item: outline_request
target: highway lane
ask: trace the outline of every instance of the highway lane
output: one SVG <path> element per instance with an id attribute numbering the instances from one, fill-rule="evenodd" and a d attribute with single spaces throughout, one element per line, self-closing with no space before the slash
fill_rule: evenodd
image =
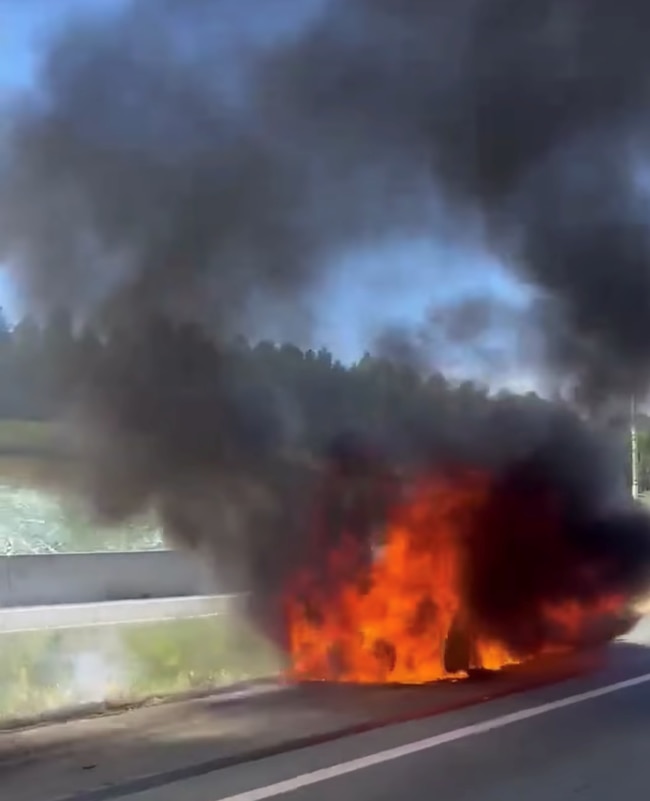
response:
<path id="1" fill-rule="evenodd" d="M 647 748 L 650 729 L 650 649 L 630 643 L 615 646 L 608 664 L 595 674 L 437 717 L 378 730 L 224 770 L 128 796 L 129 801 L 260 801 L 264 799 L 360 801 L 533 801 L 576 801 L 618 801 L 650 798 L 650 755 Z M 635 639 L 647 640 L 646 631 Z"/>

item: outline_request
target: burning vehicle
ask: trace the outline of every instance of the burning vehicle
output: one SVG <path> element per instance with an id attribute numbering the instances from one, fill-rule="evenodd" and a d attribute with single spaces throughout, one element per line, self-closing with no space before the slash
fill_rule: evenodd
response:
<path id="1" fill-rule="evenodd" d="M 292 676 L 300 680 L 329 680 L 365 683 L 425 683 L 478 670 L 493 670 L 543 655 L 603 643 L 629 628 L 636 618 L 620 554 L 607 547 L 608 537 L 624 536 L 625 524 L 648 525 L 642 515 L 630 509 L 629 519 L 589 520 L 589 511 L 569 508 L 573 501 L 556 485 L 550 485 L 534 463 L 515 465 L 506 475 L 493 479 L 477 471 L 458 472 L 415 480 L 389 512 L 380 545 L 368 559 L 368 542 L 345 530 L 309 567 L 298 570 L 285 597 Z"/>

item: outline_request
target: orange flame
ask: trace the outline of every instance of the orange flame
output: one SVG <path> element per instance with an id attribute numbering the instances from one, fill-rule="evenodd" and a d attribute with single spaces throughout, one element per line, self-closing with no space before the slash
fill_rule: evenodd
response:
<path id="1" fill-rule="evenodd" d="M 473 626 L 462 599 L 463 565 L 470 519 L 485 501 L 491 485 L 483 476 L 474 474 L 455 484 L 445 481 L 424 482 L 415 488 L 412 499 L 398 511 L 374 557 L 365 561 L 359 545 L 350 537 L 329 552 L 319 570 L 303 570 L 292 585 L 286 599 L 292 679 L 302 680 L 323 680 L 365 683 L 423 683 L 464 674 L 446 666 L 445 652 L 456 628 L 461 624 L 467 634 Z M 523 660 L 521 655 L 511 654 L 504 645 L 475 632 L 468 642 L 467 664 L 474 668 L 497 669 Z M 578 629 L 584 617 L 592 611 L 576 604 L 547 607 L 548 619 L 568 630 Z M 615 609 L 620 599 L 603 599 L 603 610 Z"/>

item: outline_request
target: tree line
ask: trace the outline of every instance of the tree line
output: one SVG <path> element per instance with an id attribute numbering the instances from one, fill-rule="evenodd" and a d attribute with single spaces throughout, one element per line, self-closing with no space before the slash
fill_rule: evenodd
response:
<path id="1" fill-rule="evenodd" d="M 190 325 L 176 331 L 163 326 L 154 335 L 156 353 L 149 342 L 141 346 L 149 351 L 133 359 L 134 365 L 119 365 L 125 381 L 190 383 L 198 377 L 201 382 L 213 366 L 237 383 L 242 401 L 249 404 L 254 397 L 260 408 L 256 410 L 261 417 L 272 412 L 285 420 L 288 431 L 295 426 L 294 438 L 308 451 L 318 450 L 339 432 L 364 430 L 372 438 L 381 439 L 381 432 L 418 430 L 435 414 L 444 416 L 448 426 L 467 418 L 484 404 L 488 394 L 486 387 L 470 381 L 451 383 L 438 373 L 424 374 L 412 363 L 367 354 L 353 364 L 344 364 L 325 348 L 304 350 L 292 344 L 266 341 L 250 343 L 242 338 L 234 339 L 218 354 L 205 352 L 214 346 Z M 93 375 L 94 364 L 110 365 L 113 349 L 120 359 L 129 348 L 117 340 L 125 336 L 121 330 L 98 332 L 90 327 L 75 328 L 69 316 L 61 313 L 40 324 L 27 316 L 11 327 L 0 314 L 0 419 L 54 421 L 74 398 L 84 379 Z M 147 375 L 147 362 L 157 363 Z M 531 402 L 540 401 L 534 393 L 528 394 Z M 195 362 L 194 376 L 187 366 Z"/>
<path id="2" fill-rule="evenodd" d="M 260 418 L 272 413 L 281 419 L 293 445 L 305 453 L 320 453 L 341 432 L 364 432 L 370 440 L 380 442 L 392 437 L 391 445 L 408 449 L 426 433 L 436 429 L 436 436 L 444 442 L 446 432 L 462 430 L 466 420 L 482 417 L 489 394 L 485 387 L 472 381 L 452 382 L 437 372 L 425 374 L 407 360 L 394 360 L 366 353 L 356 364 L 342 364 L 327 348 L 303 350 L 293 345 L 262 341 L 253 344 L 238 338 L 227 345 L 225 358 L 231 375 L 236 377 L 247 403 L 255 397 Z M 92 365 L 108 360 L 120 334 L 74 326 L 69 316 L 60 313 L 41 323 L 26 317 L 12 327 L 0 316 L 0 419 L 45 421 L 56 420 L 78 392 L 82 375 L 92 374 Z M 212 348 L 195 332 L 185 330 L 181 335 L 174 334 L 164 347 L 171 351 L 179 341 L 177 362 L 185 367 L 187 353 L 200 339 L 203 348 Z M 640 438 L 641 488 L 650 488 L 650 434 L 643 431 L 645 420 L 641 420 Z M 533 405 L 544 403 L 536 394 L 516 398 L 516 403 Z M 503 391 L 496 399 L 505 407 L 515 401 L 515 396 Z M 169 381 L 181 383 L 182 372 L 171 371 Z"/>

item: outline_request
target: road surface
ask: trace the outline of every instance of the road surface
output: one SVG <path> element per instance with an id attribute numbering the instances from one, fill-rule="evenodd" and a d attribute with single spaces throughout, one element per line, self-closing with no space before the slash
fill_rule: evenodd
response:
<path id="1" fill-rule="evenodd" d="M 532 693 L 459 713 L 384 730 L 254 764 L 136 795 L 137 801 L 217 801 L 261 801 L 268 798 L 285 798 L 289 801 L 321 800 L 352 801 L 574 801 L 616 801 L 647 798 L 650 792 L 650 761 L 648 757 L 648 732 L 650 725 L 650 673 L 614 684 L 604 683 L 595 688 L 592 682 L 574 682 L 560 690 Z"/>
<path id="2" fill-rule="evenodd" d="M 142 784 L 109 784 L 67 795 L 78 801 L 260 801 L 268 799 L 343 801 L 573 801 L 620 801 L 650 797 L 650 754 L 648 750 L 650 716 L 650 626 L 644 625 L 627 641 L 613 646 L 607 660 L 589 674 L 416 721 L 388 726 L 306 747 L 219 768 L 189 767 L 180 780 L 170 781 L 152 776 Z M 57 801 L 64 796 L 51 792 L 51 783 L 43 781 L 36 797 L 42 801 Z M 165 770 L 165 743 L 159 743 L 161 776 Z"/>

